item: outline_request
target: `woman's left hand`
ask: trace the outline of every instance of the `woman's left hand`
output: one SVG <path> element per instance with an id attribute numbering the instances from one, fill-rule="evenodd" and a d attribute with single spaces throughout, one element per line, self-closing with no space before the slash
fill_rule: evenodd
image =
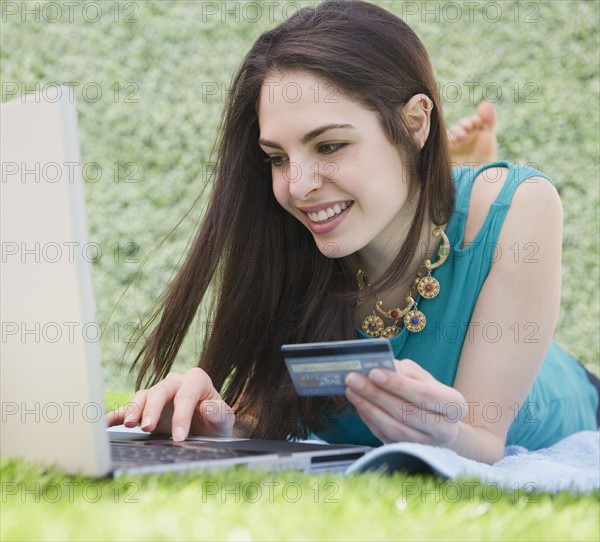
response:
<path id="1" fill-rule="evenodd" d="M 385 369 L 375 369 L 371 371 L 368 378 L 359 373 L 351 373 L 346 378 L 346 397 L 356 408 L 361 418 L 376 437 L 384 443 L 408 441 L 434 445 L 444 445 L 452 443 L 459 435 L 459 422 L 464 419 L 468 412 L 468 406 L 462 394 L 454 388 L 445 385 L 438 381 L 429 373 L 412 360 L 405 359 L 401 361 L 395 360 L 396 372 Z"/>

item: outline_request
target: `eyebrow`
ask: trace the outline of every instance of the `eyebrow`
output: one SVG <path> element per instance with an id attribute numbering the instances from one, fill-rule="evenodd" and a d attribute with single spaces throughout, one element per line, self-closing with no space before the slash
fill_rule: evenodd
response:
<path id="1" fill-rule="evenodd" d="M 332 129 L 347 128 L 355 128 L 350 124 L 329 124 L 317 128 L 311 131 L 306 134 L 301 138 L 301 142 L 303 145 L 327 131 Z M 259 139 L 259 144 L 265 146 L 273 148 L 282 150 L 282 147 L 277 143 L 263 139 Z"/>

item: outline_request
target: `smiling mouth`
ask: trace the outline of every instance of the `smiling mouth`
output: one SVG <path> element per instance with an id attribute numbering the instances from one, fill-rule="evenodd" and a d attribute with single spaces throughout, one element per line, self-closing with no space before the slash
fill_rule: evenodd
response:
<path id="1" fill-rule="evenodd" d="M 324 209 L 318 212 L 310 213 L 305 213 L 311 221 L 316 224 L 323 224 L 328 222 L 349 209 L 353 205 L 354 201 L 350 200 L 340 204 L 336 204 L 330 208 Z"/>

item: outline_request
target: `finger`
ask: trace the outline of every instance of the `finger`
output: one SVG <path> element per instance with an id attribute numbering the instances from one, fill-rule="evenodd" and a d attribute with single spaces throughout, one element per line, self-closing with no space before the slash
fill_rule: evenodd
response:
<path id="1" fill-rule="evenodd" d="M 439 413 L 453 421 L 458 421 L 464 418 L 468 410 L 466 402 L 463 396 L 459 391 L 436 380 L 432 375 L 410 360 L 395 362 L 397 372 L 380 369 L 374 369 L 365 380 L 374 384 L 373 388 L 366 388 L 375 396 L 381 388 L 393 396 L 397 396 L 407 402 L 417 405 L 420 409 Z"/>
<path id="2" fill-rule="evenodd" d="M 437 409 L 426 409 L 423 403 L 416 403 L 407 401 L 399 394 L 397 389 L 387 390 L 361 375 L 361 380 L 350 384 L 351 391 L 358 395 L 375 409 L 386 413 L 389 417 L 394 419 L 403 427 L 408 427 L 430 436 L 433 441 L 445 443 L 453 440 L 456 436 L 456 424 L 459 420 L 457 416 L 457 408 L 451 409 L 451 416 L 447 416 L 448 409 L 442 408 L 436 403 Z M 388 382 L 392 380 L 394 373 L 390 371 L 384 371 L 390 375 Z M 422 383 L 412 380 L 417 385 L 422 385 Z"/>
<path id="3" fill-rule="evenodd" d="M 146 403 L 142 413 L 141 422 L 141 428 L 145 431 L 151 432 L 155 430 L 161 419 L 165 405 L 173 399 L 181 385 L 183 377 L 180 373 L 173 372 L 168 374 L 167 377 L 147 390 L 146 399 Z"/>
<path id="4" fill-rule="evenodd" d="M 107 426 L 109 427 L 123 424 L 129 427 L 135 426 L 138 422 L 135 415 L 143 410 L 145 399 L 145 390 L 139 390 L 133 397 L 129 403 L 117 409 L 106 414 L 106 418 Z"/>
<path id="5" fill-rule="evenodd" d="M 120 408 L 113 411 L 108 412 L 105 417 L 106 421 L 107 427 L 124 424 L 123 423 L 125 416 L 125 412 L 124 407 L 120 407 Z"/>
<path id="6" fill-rule="evenodd" d="M 205 424 L 202 434 L 213 436 L 231 436 L 233 433 L 233 429 L 235 421 L 235 416 L 233 410 L 221 399 L 203 401 L 200 406 L 200 418 Z"/>
<path id="7" fill-rule="evenodd" d="M 435 380 L 431 373 L 426 370 L 413 360 L 406 358 L 401 360 L 395 359 L 394 364 L 395 372 L 404 377 L 424 381 L 433 381 Z"/>
<path id="8" fill-rule="evenodd" d="M 401 379 L 413 381 L 414 380 L 424 383 L 438 382 L 429 371 L 426 370 L 417 363 L 408 358 L 400 360 L 396 359 L 394 361 L 394 371 L 389 370 L 393 374 L 397 374 Z"/>
<path id="9" fill-rule="evenodd" d="M 179 388 L 173 399 L 174 409 L 172 420 L 172 430 L 173 440 L 178 441 L 185 440 L 189 433 L 191 422 L 199 404 L 207 400 L 220 400 L 220 397 L 216 391 L 208 374 L 200 368 L 196 367 L 186 372 Z M 200 413 L 201 419 L 201 426 L 206 421 L 204 416 Z"/>
<path id="10" fill-rule="evenodd" d="M 432 435 L 428 434 L 410 426 L 398 420 L 375 405 L 360 395 L 355 393 L 350 389 L 346 389 L 346 396 L 355 406 L 359 415 L 375 436 L 385 443 L 406 441 L 415 442 L 426 444 L 435 444 L 436 442 Z"/>
<path id="11" fill-rule="evenodd" d="M 139 424 L 143 413 L 146 401 L 146 390 L 140 390 L 135 393 L 131 401 L 125 406 L 126 414 L 124 421 L 124 425 L 127 427 L 134 427 Z"/>

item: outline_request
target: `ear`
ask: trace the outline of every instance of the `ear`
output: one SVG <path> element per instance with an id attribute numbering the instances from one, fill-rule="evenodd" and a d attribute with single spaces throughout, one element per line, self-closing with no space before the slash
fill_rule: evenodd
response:
<path id="1" fill-rule="evenodd" d="M 433 108 L 433 102 L 429 97 L 422 93 L 414 96 L 402 107 L 402 114 L 406 122 L 407 127 L 412 137 L 419 148 L 422 149 L 429 134 L 430 128 L 430 114 Z"/>

